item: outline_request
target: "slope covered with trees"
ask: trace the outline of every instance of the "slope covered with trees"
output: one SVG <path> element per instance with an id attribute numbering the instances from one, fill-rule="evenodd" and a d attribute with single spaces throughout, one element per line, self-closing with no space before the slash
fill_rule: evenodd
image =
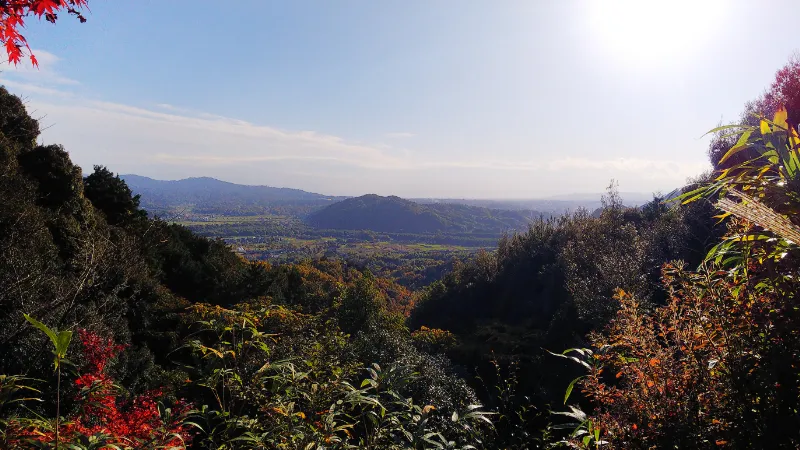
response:
<path id="1" fill-rule="evenodd" d="M 596 217 L 579 214 L 537 224 L 529 231 L 502 241 L 495 254 L 484 254 L 433 284 L 420 299 L 409 320 L 413 327 L 442 327 L 455 333 L 447 352 L 455 362 L 474 365 L 484 380 L 506 368 L 516 395 L 506 396 L 518 405 L 511 411 L 530 411 L 531 406 L 549 404 L 556 415 L 525 420 L 518 414 L 496 425 L 521 426 L 532 437 L 544 422 L 555 421 L 555 428 L 569 430 L 558 444 L 574 448 L 797 448 L 799 441 L 797 416 L 798 384 L 796 301 L 800 225 L 797 213 L 800 206 L 800 140 L 791 110 L 780 103 L 792 100 L 790 86 L 800 77 L 795 59 L 777 73 L 776 81 L 761 101 L 748 106 L 743 122 L 715 129 L 710 154 L 717 170 L 684 189 L 672 208 L 656 201 L 638 210 L 622 208 L 612 195 Z M 508 409 L 508 400 L 495 405 L 500 410 Z"/>
<path id="2" fill-rule="evenodd" d="M 367 230 L 382 232 L 407 233 L 501 233 L 524 228 L 536 213 L 530 212 L 503 210 L 496 210 L 480 207 L 455 204 L 420 204 L 394 196 L 385 197 L 370 194 L 340 201 L 310 215 L 307 221 L 313 226 L 326 229 Z"/>
<path id="3" fill-rule="evenodd" d="M 587 374 L 578 384 L 595 408 L 589 416 L 574 408 L 572 416 L 579 420 L 571 442 L 622 448 L 796 448 L 800 443 L 798 414 L 798 333 L 800 329 L 797 304 L 800 230 L 800 136 L 786 108 L 779 106 L 771 118 L 762 115 L 757 125 L 739 125 L 731 128 L 738 136 L 737 143 L 722 156 L 721 162 L 738 153 L 747 152 L 750 156 L 720 172 L 714 181 L 683 195 L 684 202 L 691 203 L 701 198 L 715 199 L 715 206 L 731 218 L 726 234 L 695 271 L 681 263 L 663 266 L 663 283 L 669 295 L 664 305 L 651 313 L 642 307 L 641 296 L 621 289 L 614 295 L 620 307 L 607 329 L 590 335 L 591 348 L 582 349 L 575 360 L 583 364 Z"/>
<path id="4" fill-rule="evenodd" d="M 402 319 L 414 300 L 404 288 L 337 262 L 276 266 L 243 260 L 224 243 L 196 236 L 183 227 L 148 218 L 123 180 L 99 166 L 85 179 L 61 146 L 37 146 L 38 124 L 28 116 L 21 101 L 2 88 L 0 122 L 0 198 L 4 207 L 0 211 L 0 329 L 0 388 L 0 445 L 4 448 L 110 448 L 171 448 L 190 444 L 198 448 L 271 448 L 331 443 L 341 446 L 377 445 L 382 442 L 453 439 L 471 443 L 482 412 L 466 409 L 476 396 L 456 375 L 446 359 L 416 349 Z M 57 371 L 43 329 L 55 336 Z M 34 396 L 44 401 L 23 401 Z"/>
<path id="5" fill-rule="evenodd" d="M 527 425 L 531 434 L 544 427 L 549 420 L 544 404 L 557 405 L 564 394 L 564 379 L 573 376 L 576 370 L 544 351 L 583 345 L 585 333 L 603 328 L 615 311 L 614 289 L 623 287 L 649 300 L 645 307 L 653 308 L 662 302 L 665 294 L 659 283 L 659 268 L 663 262 L 681 258 L 695 264 L 702 260 L 707 245 L 719 231 L 715 226 L 708 206 L 697 205 L 691 209 L 678 209 L 667 206 L 656 199 L 642 208 L 625 208 L 611 190 L 600 216 L 594 217 L 585 211 L 551 220 L 541 220 L 531 225 L 528 231 L 501 239 L 496 252 L 481 254 L 469 262 L 458 266 L 441 280 L 430 285 L 421 296 L 408 321 L 412 329 L 423 327 L 447 329 L 453 333 L 457 342 L 446 351 L 453 361 L 475 370 L 475 374 L 492 385 L 500 380 L 496 378 L 496 366 L 511 371 L 517 381 L 515 401 L 518 408 L 536 405 L 541 416 Z"/>

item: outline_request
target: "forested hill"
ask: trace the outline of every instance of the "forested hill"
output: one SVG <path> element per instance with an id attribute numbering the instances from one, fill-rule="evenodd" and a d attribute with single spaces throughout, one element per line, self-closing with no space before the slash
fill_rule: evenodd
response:
<path id="1" fill-rule="evenodd" d="M 468 233 L 473 232 L 498 233 L 526 228 L 531 219 L 541 216 L 539 212 L 498 210 L 458 204 L 421 204 L 394 196 L 385 197 L 371 194 L 340 201 L 310 215 L 308 221 L 313 227 L 330 229 L 367 230 L 384 232 L 427 233 L 449 232 Z"/>
<path id="2" fill-rule="evenodd" d="M 195 212 L 220 213 L 260 213 L 269 208 L 285 205 L 323 206 L 335 201 L 336 197 L 313 193 L 297 189 L 235 184 L 208 177 L 190 178 L 172 181 L 160 180 L 133 174 L 120 175 L 133 192 L 141 196 L 141 205 L 149 211 L 159 212 L 184 207 L 194 207 Z"/>

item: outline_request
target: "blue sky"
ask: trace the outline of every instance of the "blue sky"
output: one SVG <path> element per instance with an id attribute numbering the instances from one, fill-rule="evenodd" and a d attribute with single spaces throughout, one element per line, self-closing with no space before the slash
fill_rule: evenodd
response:
<path id="1" fill-rule="evenodd" d="M 41 138 L 44 143 L 61 143 L 85 170 L 102 163 L 118 173 L 135 173 L 161 179 L 209 176 L 240 183 L 291 187 L 337 195 L 390 194 L 412 197 L 528 198 L 575 192 L 600 192 L 613 177 L 624 191 L 668 191 L 707 168 L 703 133 L 722 121 L 736 119 L 744 103 L 760 94 L 800 43 L 800 29 L 791 26 L 778 32 L 765 24 L 778 23 L 783 11 L 795 10 L 793 2 L 709 1 L 634 2 L 630 1 L 325 1 L 240 1 L 223 10 L 220 2 L 91 0 L 87 24 L 64 17 L 57 25 L 30 23 L 26 34 L 40 61 L 41 69 L 5 67 L 0 82 L 27 100 L 32 113 L 47 127 Z"/>

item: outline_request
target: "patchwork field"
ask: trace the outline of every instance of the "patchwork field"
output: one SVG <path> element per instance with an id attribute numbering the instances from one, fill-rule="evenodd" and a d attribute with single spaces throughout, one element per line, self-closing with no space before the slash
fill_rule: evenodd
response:
<path id="1" fill-rule="evenodd" d="M 322 230 L 307 226 L 300 219 L 291 216 L 271 215 L 236 216 L 192 214 L 175 221 L 199 234 L 225 241 L 238 253 L 251 260 L 261 260 L 273 263 L 298 262 L 304 260 L 326 258 L 340 258 L 361 268 L 366 268 L 381 276 L 392 278 L 409 288 L 420 288 L 434 281 L 460 261 L 481 250 L 495 248 L 499 235 L 491 233 L 479 234 L 473 233 L 429 234 L 383 233 L 366 230 Z"/>

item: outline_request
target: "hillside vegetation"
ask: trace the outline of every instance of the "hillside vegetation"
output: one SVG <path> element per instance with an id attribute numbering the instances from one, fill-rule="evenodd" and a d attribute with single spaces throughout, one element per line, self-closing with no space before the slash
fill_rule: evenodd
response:
<path id="1" fill-rule="evenodd" d="M 445 359 L 416 350 L 402 323 L 402 313 L 414 304 L 409 292 L 393 283 L 335 261 L 278 266 L 243 260 L 222 242 L 199 237 L 181 226 L 147 218 L 126 183 L 101 166 L 84 178 L 61 146 L 35 146 L 39 125 L 28 116 L 20 100 L 0 88 L 0 197 L 4 206 L 0 212 L 0 321 L 0 367 L 5 375 L 0 377 L 0 448 L 66 447 L 75 448 L 172 448 L 189 444 L 198 448 L 221 448 L 219 442 L 231 442 L 237 448 L 276 448 L 288 439 L 303 448 L 310 442 L 358 443 L 365 431 L 372 440 L 391 442 L 400 429 L 414 427 L 459 439 L 471 439 L 462 424 L 441 421 L 420 425 L 408 409 L 413 404 L 437 404 L 443 414 L 465 411 L 476 395 L 454 373 Z M 387 421 L 381 429 L 358 429 L 354 418 L 383 410 Z M 59 336 L 58 366 L 54 373 L 48 338 L 40 328 Z M 32 392 L 44 402 L 30 401 L 22 411 L 17 403 Z M 472 423 L 479 414 L 475 410 L 461 422 Z M 337 409 L 326 409 L 338 401 L 347 402 Z M 363 379 L 374 380 L 375 385 L 362 386 Z"/>
<path id="2" fill-rule="evenodd" d="M 496 210 L 480 207 L 455 204 L 420 204 L 394 196 L 384 197 L 372 194 L 343 200 L 311 214 L 308 219 L 309 224 L 318 228 L 356 230 L 369 230 L 382 232 L 409 233 L 501 233 L 525 228 L 533 217 L 539 217 L 535 212 Z"/>

